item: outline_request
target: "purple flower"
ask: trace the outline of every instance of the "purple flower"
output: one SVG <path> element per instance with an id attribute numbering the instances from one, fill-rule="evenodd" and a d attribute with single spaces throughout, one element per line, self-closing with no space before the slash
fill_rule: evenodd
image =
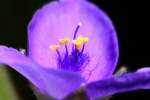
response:
<path id="1" fill-rule="evenodd" d="M 32 19 L 29 24 L 28 29 L 28 54 L 27 56 L 12 48 L 9 48 L 5 46 L 0 46 L 0 64 L 5 64 L 9 66 L 17 71 L 29 80 L 43 93 L 44 93 L 58 99 L 62 99 L 70 93 L 78 89 L 82 86 L 85 87 L 85 90 L 89 98 L 92 99 L 121 92 L 140 89 L 150 89 L 150 73 L 149 69 L 142 69 L 139 71 L 118 76 L 111 76 L 114 70 L 117 63 L 118 57 L 118 45 L 117 38 L 115 30 L 111 21 L 105 13 L 94 5 L 84 0 L 61 0 L 59 1 L 55 1 L 45 5 L 35 13 Z"/>

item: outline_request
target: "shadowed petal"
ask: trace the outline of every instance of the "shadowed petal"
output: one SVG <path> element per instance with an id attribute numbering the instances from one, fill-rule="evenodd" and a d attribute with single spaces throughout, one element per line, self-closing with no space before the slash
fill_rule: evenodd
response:
<path id="1" fill-rule="evenodd" d="M 58 99 L 62 98 L 71 92 L 77 89 L 80 85 L 83 80 L 80 76 L 74 73 L 65 72 L 57 70 L 58 71 L 49 69 L 48 71 L 44 69 L 40 66 L 27 57 L 16 50 L 12 48 L 9 48 L 4 46 L 0 46 L 0 64 L 4 64 L 8 65 L 15 70 L 21 74 L 29 80 L 38 88 L 43 92 L 54 97 L 54 98 L 58 98 Z"/>
<path id="2" fill-rule="evenodd" d="M 92 100 L 97 97 L 101 97 L 114 94 L 117 93 L 129 91 L 140 89 L 150 89 L 150 71 L 147 71 L 143 72 L 139 72 L 131 73 L 123 75 L 117 77 L 113 77 L 106 79 L 101 80 L 96 82 L 91 83 L 86 86 L 86 90 L 88 95 Z"/>
<path id="3" fill-rule="evenodd" d="M 70 2 L 66 0 L 66 2 L 56 1 L 58 2 L 52 2 L 47 4 L 37 11 L 30 22 L 28 27 L 29 45 L 29 56 L 37 62 L 42 65 L 43 64 L 47 67 L 55 67 L 57 68 L 56 56 L 56 52 L 52 50 L 49 50 L 49 45 L 53 44 L 57 44 L 59 39 L 61 39 L 65 37 L 72 39 L 74 34 L 75 28 L 76 28 L 78 23 L 81 22 L 82 24 L 81 28 L 79 29 L 78 34 L 79 35 L 85 36 L 89 38 L 89 42 L 86 44 L 84 52 L 89 54 L 90 58 L 90 60 L 89 64 L 86 68 L 82 70 L 82 74 L 88 82 L 95 81 L 104 77 L 107 77 L 112 75 L 118 59 L 118 46 L 116 32 L 111 21 L 107 15 L 100 9 L 99 9 L 94 5 L 84 0 L 71 0 L 74 2 Z M 70 43 L 68 46 L 69 51 L 71 52 L 72 48 Z M 65 49 L 61 48 L 60 50 L 61 54 Z"/>

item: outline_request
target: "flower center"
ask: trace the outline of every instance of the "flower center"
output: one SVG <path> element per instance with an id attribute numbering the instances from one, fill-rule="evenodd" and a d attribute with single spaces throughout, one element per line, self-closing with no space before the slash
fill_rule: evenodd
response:
<path id="1" fill-rule="evenodd" d="M 56 58 L 58 67 L 59 68 L 64 70 L 75 71 L 73 72 L 80 71 L 86 67 L 89 62 L 89 57 L 88 53 L 84 53 L 85 45 L 88 41 L 88 37 L 84 37 L 80 36 L 77 37 L 77 33 L 79 29 L 81 26 L 81 24 L 79 23 L 76 28 L 74 34 L 72 42 L 72 50 L 69 54 L 68 47 L 68 45 L 67 45 L 70 41 L 70 39 L 69 38 L 65 38 L 61 39 L 58 41 L 59 45 L 51 45 L 50 48 L 51 49 L 55 50 L 57 54 L 57 60 Z M 60 53 L 59 50 L 59 48 L 63 45 L 65 48 L 65 53 Z"/>

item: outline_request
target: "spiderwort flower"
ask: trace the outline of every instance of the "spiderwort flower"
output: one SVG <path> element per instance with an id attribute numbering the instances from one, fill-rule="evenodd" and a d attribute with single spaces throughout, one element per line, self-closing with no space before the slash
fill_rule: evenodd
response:
<path id="1" fill-rule="evenodd" d="M 32 19 L 29 24 L 28 29 L 28 55 L 26 56 L 14 49 L 4 46 L 0 46 L 0 64 L 6 64 L 17 71 L 33 83 L 41 92 L 51 96 L 57 99 L 62 99 L 70 93 L 78 89 L 81 85 L 85 87 L 85 90 L 90 99 L 94 99 L 94 98 L 125 91 L 140 89 L 150 89 L 150 73 L 149 69 L 146 69 L 131 73 L 119 76 L 112 76 L 115 67 L 118 59 L 118 45 L 116 33 L 111 21 L 105 13 L 94 5 L 84 0 L 61 0 L 59 1 L 54 1 L 45 5 L 35 13 Z"/>

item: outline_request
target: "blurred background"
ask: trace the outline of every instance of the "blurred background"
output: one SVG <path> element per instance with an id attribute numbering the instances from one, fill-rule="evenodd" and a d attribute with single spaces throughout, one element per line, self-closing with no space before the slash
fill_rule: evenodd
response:
<path id="1" fill-rule="evenodd" d="M 121 66 L 126 66 L 129 70 L 130 71 L 134 71 L 141 67 L 150 66 L 150 52 L 149 45 L 150 41 L 149 32 L 150 34 L 149 27 L 149 17 L 150 19 L 149 12 L 149 8 L 148 2 L 141 1 L 131 2 L 131 0 L 89 0 L 89 1 L 94 3 L 102 9 L 109 15 L 113 22 L 117 32 L 119 42 L 120 52 L 120 56 L 118 64 L 117 69 Z M 26 48 L 27 46 L 27 25 L 35 11 L 44 4 L 50 1 L 51 0 L 0 0 L 0 44 L 6 45 L 9 46 L 16 48 Z M 7 83 L 12 82 L 10 86 L 13 84 L 14 88 L 12 89 L 16 91 L 16 93 L 12 95 L 16 95 L 19 96 L 18 100 L 36 100 L 36 98 L 27 80 L 15 71 L 9 68 L 5 69 L 0 68 L 0 80 L 1 81 L 3 72 L 6 71 L 8 74 L 11 81 L 7 81 L 9 82 Z M 141 99 L 146 98 L 148 98 L 143 100 L 148 100 L 150 94 L 150 90 L 138 90 L 140 91 L 135 91 L 117 94 L 113 96 L 111 100 L 121 99 L 119 100 L 121 100 L 126 97 L 135 99 L 137 98 Z M 0 87 L 0 100 L 1 100 L 2 93 L 3 88 L 2 90 Z M 16 100 L 14 99 L 2 99 L 3 100 Z M 0 86 L 2 83 L 0 81 L 0 83 Z"/>

